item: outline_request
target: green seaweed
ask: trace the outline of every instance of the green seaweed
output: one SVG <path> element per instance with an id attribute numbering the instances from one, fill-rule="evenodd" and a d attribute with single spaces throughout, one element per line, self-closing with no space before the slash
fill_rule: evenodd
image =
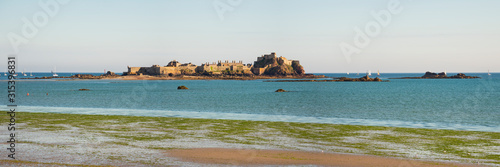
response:
<path id="1" fill-rule="evenodd" d="M 442 160 L 451 159 L 447 155 L 460 157 L 466 159 L 457 161 L 467 162 L 466 160 L 483 161 L 493 164 L 500 164 L 500 155 L 479 151 L 485 148 L 499 148 L 500 133 L 491 132 L 446 130 L 369 126 L 308 123 L 253 121 L 238 120 L 204 119 L 161 117 L 125 116 L 109 115 L 85 115 L 75 114 L 18 112 L 16 116 L 17 128 L 26 130 L 47 131 L 70 131 L 78 133 L 89 132 L 99 134 L 116 140 L 105 143 L 135 147 L 131 142 L 174 140 L 182 138 L 189 138 L 194 140 L 209 139 L 226 143 L 232 143 L 246 145 L 271 145 L 277 148 L 288 149 L 298 149 L 291 145 L 283 144 L 279 138 L 293 139 L 297 144 L 308 144 L 313 148 L 334 147 L 326 151 L 364 154 L 408 158 L 408 153 L 403 153 L 392 147 L 384 144 L 390 144 L 404 146 L 404 149 L 414 149 L 443 155 Z M 146 145 L 141 147 L 154 150 L 169 149 L 153 145 Z M 2 119 L 8 119 L 6 115 L 1 115 Z M 32 144 L 32 142 L 20 141 L 25 143 Z M 113 159 L 121 157 L 109 157 Z M 58 145 L 55 147 L 66 147 Z M 351 141 L 346 139 L 356 139 Z M 340 147 L 345 149 L 334 148 Z"/>

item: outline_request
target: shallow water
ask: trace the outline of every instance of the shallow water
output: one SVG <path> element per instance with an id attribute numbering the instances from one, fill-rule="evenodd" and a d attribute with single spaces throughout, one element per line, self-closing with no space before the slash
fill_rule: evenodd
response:
<path id="1" fill-rule="evenodd" d="M 121 115 L 154 116 L 254 120 L 327 123 L 407 127 L 485 131 L 500 132 L 500 74 L 466 74 L 484 77 L 480 79 L 392 79 L 388 82 L 267 82 L 261 80 L 247 81 L 216 80 L 148 81 L 92 80 L 63 81 L 51 80 L 20 80 L 16 83 L 18 111 Z M 410 76 L 419 76 L 423 74 L 381 74 L 381 79 Z M 7 99 L 0 102 L 0 109 L 6 110 Z M 179 85 L 186 85 L 190 90 L 176 90 Z M 276 93 L 274 91 L 281 88 L 292 92 Z M 334 77 L 348 76 L 345 74 L 325 74 Z M 90 91 L 76 91 L 82 88 L 90 89 Z M 361 77 L 352 74 L 347 77 Z M 6 88 L 6 81 L 0 83 Z M 49 74 L 34 74 L 40 76 Z"/>

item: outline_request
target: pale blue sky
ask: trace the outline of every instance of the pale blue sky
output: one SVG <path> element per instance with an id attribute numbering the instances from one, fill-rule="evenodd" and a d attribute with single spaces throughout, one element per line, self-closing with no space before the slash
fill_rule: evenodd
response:
<path id="1" fill-rule="evenodd" d="M 246 63 L 253 63 L 258 56 L 272 52 L 290 59 L 299 59 L 307 72 L 365 72 L 366 70 L 386 72 L 423 72 L 427 70 L 457 72 L 484 72 L 489 69 L 493 72 L 500 72 L 500 5 L 500 0 L 440 0 L 422 0 L 416 1 L 400 0 L 403 9 L 400 14 L 392 15 L 392 20 L 377 36 L 370 38 L 371 42 L 358 54 L 353 55 L 348 63 L 339 46 L 340 42 L 353 43 L 355 34 L 354 27 L 364 28 L 367 23 L 375 20 L 370 13 L 374 11 L 387 10 L 388 0 L 242 0 L 241 4 L 233 6 L 234 10 L 224 13 L 224 19 L 220 20 L 213 5 L 215 1 L 227 4 L 227 0 L 156 0 L 142 1 L 120 0 L 74 0 L 60 6 L 60 10 L 54 17 L 50 17 L 47 25 L 38 29 L 38 33 L 25 44 L 21 45 L 18 54 L 19 68 L 28 71 L 49 71 L 56 65 L 59 72 L 100 72 L 105 69 L 120 72 L 126 71 L 126 66 L 150 66 L 154 64 L 166 65 L 170 60 L 176 59 L 182 63 L 191 62 L 199 65 L 204 62 L 222 60 L 242 60 Z M 31 21 L 36 12 L 44 12 L 38 1 L 20 0 L 22 1 L 0 0 L 0 54 L 6 59 L 7 55 L 15 53 L 7 36 L 8 32 L 22 35 L 23 17 Z M 5 69 L 6 63 L 1 63 L 0 68 Z"/>

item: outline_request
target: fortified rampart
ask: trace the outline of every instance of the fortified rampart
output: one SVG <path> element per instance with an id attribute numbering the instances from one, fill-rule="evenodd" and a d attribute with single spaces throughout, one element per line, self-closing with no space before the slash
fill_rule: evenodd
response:
<path id="1" fill-rule="evenodd" d="M 205 63 L 199 66 L 190 63 L 180 64 L 178 61 L 174 60 L 170 62 L 165 66 L 154 65 L 150 67 L 128 67 L 128 71 L 123 73 L 126 75 L 167 75 L 171 76 L 180 75 L 188 75 L 196 73 L 224 74 L 236 74 L 259 75 L 263 74 L 270 65 L 262 67 L 255 67 L 251 64 L 245 64 L 241 61 L 231 61 L 226 60 L 224 62 L 220 60 L 216 63 Z M 293 62 L 300 63 L 294 60 L 289 60 L 284 57 L 277 57 L 275 52 L 271 53 L 271 54 L 258 57 L 256 63 L 265 60 L 273 60 L 277 58 L 277 63 L 292 66 Z"/>

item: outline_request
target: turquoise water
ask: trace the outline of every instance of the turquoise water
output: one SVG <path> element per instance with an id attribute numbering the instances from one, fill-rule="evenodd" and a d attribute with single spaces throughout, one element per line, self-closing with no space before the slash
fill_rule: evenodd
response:
<path id="1" fill-rule="evenodd" d="M 141 81 L 95 80 L 60 81 L 56 80 L 19 80 L 16 85 L 18 110 L 33 112 L 46 112 L 121 115 L 154 116 L 201 118 L 304 122 L 385 126 L 486 131 L 500 132 L 500 74 L 466 74 L 484 77 L 480 79 L 437 79 L 415 80 L 392 79 L 388 82 L 265 82 L 261 80 L 247 81 L 216 80 L 178 81 Z M 381 78 L 419 76 L 423 74 L 382 74 Z M 0 102 L 0 109 L 6 109 L 7 99 Z M 191 88 L 188 90 L 176 90 L 181 84 Z M 281 88 L 292 92 L 276 93 L 274 91 Z M 334 77 L 347 76 L 344 74 L 325 74 Z M 76 91 L 81 88 L 91 89 L 91 91 Z M 6 82 L 2 81 L 2 87 L 6 88 Z M 348 77 L 360 77 L 352 74 Z M 34 74 L 40 76 L 49 74 Z"/>

